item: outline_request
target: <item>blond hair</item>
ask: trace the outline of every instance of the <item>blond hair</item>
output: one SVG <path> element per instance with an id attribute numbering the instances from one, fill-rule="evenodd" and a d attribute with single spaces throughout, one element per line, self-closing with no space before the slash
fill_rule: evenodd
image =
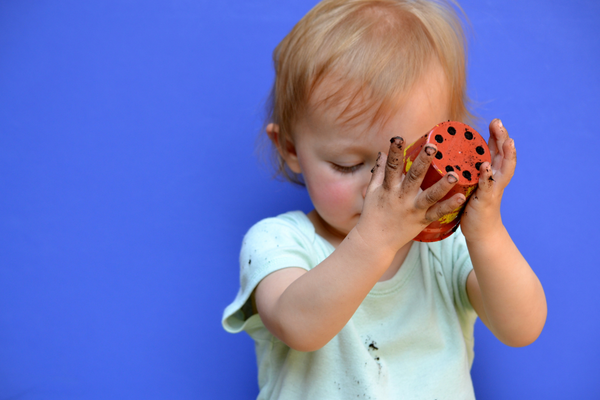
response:
<path id="1" fill-rule="evenodd" d="M 466 89 L 466 42 L 462 23 L 457 12 L 463 10 L 452 0 L 324 0 L 307 13 L 274 50 L 275 81 L 269 100 L 269 122 L 278 124 L 279 144 L 294 137 L 293 126 L 309 109 L 311 98 L 323 80 L 334 81 L 332 93 L 326 93 L 325 106 L 345 102 L 346 106 L 339 117 L 346 123 L 368 116 L 372 118 L 372 123 L 389 117 L 399 102 L 410 90 L 432 60 L 437 58 L 442 66 L 450 88 L 450 115 L 452 119 L 472 123 L 473 116 L 467 108 L 469 101 Z M 273 145 L 272 154 L 276 173 L 295 183 L 303 184 L 299 176 L 287 168 L 278 150 Z"/>

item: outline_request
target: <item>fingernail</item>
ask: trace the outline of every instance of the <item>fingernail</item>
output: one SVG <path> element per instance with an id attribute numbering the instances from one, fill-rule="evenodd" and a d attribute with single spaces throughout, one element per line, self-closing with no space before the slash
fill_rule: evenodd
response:
<path id="1" fill-rule="evenodd" d="M 378 152 L 378 156 L 377 157 L 376 162 L 379 161 L 380 158 L 382 153 L 380 152 Z"/>
<path id="2" fill-rule="evenodd" d="M 401 137 L 398 136 L 391 139 L 391 142 L 395 144 L 398 149 L 402 149 L 404 143 L 404 139 Z"/>
<path id="3" fill-rule="evenodd" d="M 460 197 L 457 199 L 458 204 L 459 203 L 460 204 L 464 203 L 465 199 L 466 198 Z"/>
<path id="4" fill-rule="evenodd" d="M 498 126 L 502 128 L 503 126 L 503 124 L 501 120 L 499 118 L 498 121 Z"/>
<path id="5" fill-rule="evenodd" d="M 436 153 L 437 149 L 434 147 L 430 146 L 426 146 L 425 149 L 426 154 L 430 156 L 431 156 Z"/>
<path id="6" fill-rule="evenodd" d="M 514 139 L 511 139 L 511 145 L 514 149 L 515 146 L 515 142 Z"/>
<path id="7" fill-rule="evenodd" d="M 448 181 L 451 183 L 455 183 L 459 180 L 452 174 L 448 174 L 447 177 L 448 175 Z"/>

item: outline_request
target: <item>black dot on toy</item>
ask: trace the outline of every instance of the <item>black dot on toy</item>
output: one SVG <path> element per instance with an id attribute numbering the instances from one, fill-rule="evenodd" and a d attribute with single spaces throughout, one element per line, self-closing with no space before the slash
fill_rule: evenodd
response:
<path id="1" fill-rule="evenodd" d="M 441 143 L 442 143 L 444 139 L 443 138 L 441 135 L 436 135 L 435 138 L 436 142 Z"/>
<path id="2" fill-rule="evenodd" d="M 435 156 L 437 158 L 435 159 L 441 160 L 443 158 L 443 154 L 439 151 L 438 151 Z"/>
<path id="3" fill-rule="evenodd" d="M 465 135 L 464 133 L 466 139 L 468 140 L 472 140 L 473 138 L 473 133 L 467 130 L 466 132 L 465 130 Z"/>
<path id="4" fill-rule="evenodd" d="M 447 130 L 447 132 L 451 135 L 455 135 L 456 133 L 456 129 L 454 127 L 450 126 Z"/>
<path id="5" fill-rule="evenodd" d="M 477 162 L 475 165 L 475 166 L 477 170 L 478 171 L 479 171 L 482 164 L 481 162 Z"/>
<path id="6" fill-rule="evenodd" d="M 461 169 L 459 165 L 455 165 L 454 168 L 455 168 L 459 171 L 461 171 Z"/>
<path id="7" fill-rule="evenodd" d="M 479 155 L 483 155 L 485 152 L 484 148 L 482 146 L 478 146 L 477 148 L 476 146 L 476 151 Z"/>
<path id="8" fill-rule="evenodd" d="M 463 177 L 464 177 L 469 181 L 471 181 L 471 173 L 468 171 L 463 171 L 462 173 Z"/>
<path id="9" fill-rule="evenodd" d="M 446 172 L 449 172 L 454 171 L 454 168 L 451 166 L 449 165 L 445 167 Z"/>

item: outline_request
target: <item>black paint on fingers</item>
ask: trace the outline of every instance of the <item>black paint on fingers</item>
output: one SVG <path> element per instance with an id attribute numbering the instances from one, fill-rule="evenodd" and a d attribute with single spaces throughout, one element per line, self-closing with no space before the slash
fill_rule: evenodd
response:
<path id="1" fill-rule="evenodd" d="M 402 148 L 404 143 L 404 139 L 402 137 L 398 136 L 397 136 L 390 139 L 390 143 L 394 143 L 400 150 Z"/>

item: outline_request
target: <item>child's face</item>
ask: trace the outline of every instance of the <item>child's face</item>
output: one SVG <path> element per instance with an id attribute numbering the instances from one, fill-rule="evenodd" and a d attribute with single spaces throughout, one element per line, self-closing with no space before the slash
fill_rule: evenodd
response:
<path id="1" fill-rule="evenodd" d="M 412 143 L 428 132 L 438 123 L 449 119 L 450 108 L 448 86 L 441 67 L 437 64 L 430 68 L 424 79 L 417 83 L 401 107 L 384 125 L 369 126 L 368 122 L 346 126 L 340 124 L 336 117 L 341 109 L 316 110 L 300 121 L 295 128 L 295 138 L 294 142 L 297 158 L 297 165 L 288 165 L 293 169 L 297 168 L 301 172 L 322 227 L 317 227 L 317 233 L 342 240 L 356 224 L 361 214 L 367 186 L 371 178 L 371 172 L 379 152 L 388 153 L 391 137 L 402 136 L 407 144 Z M 326 84 L 321 91 L 326 92 Z"/>

